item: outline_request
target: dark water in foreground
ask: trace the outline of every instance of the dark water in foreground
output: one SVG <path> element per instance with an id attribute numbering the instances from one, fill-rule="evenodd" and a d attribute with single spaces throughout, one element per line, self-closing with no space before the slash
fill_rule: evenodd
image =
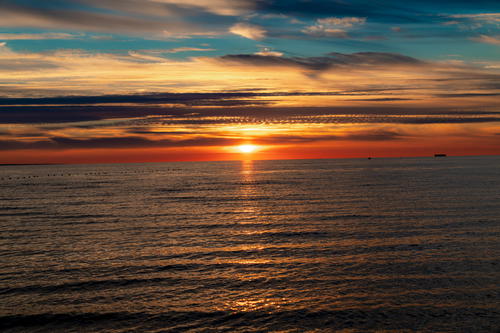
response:
<path id="1" fill-rule="evenodd" d="M 0 167 L 0 331 L 7 332 L 332 332 L 408 331 L 439 332 L 497 332 L 500 327 L 500 157 L 449 158 L 273 161 L 60 166 Z"/>

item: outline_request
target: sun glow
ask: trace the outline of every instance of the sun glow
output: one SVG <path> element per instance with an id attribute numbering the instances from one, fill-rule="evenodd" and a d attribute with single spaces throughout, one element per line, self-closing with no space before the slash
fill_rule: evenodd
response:
<path id="1" fill-rule="evenodd" d="M 242 153 L 250 153 L 254 152 L 257 148 L 257 146 L 249 144 L 245 144 L 243 145 L 237 146 L 237 149 Z"/>

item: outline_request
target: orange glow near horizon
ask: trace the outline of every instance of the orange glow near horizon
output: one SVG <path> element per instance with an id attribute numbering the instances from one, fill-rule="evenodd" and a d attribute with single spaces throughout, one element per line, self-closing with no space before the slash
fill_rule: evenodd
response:
<path id="1" fill-rule="evenodd" d="M 241 160 L 271 160 L 294 159 L 353 158 L 380 157 L 406 157 L 427 156 L 431 157 L 436 153 L 445 153 L 449 156 L 474 155 L 500 155 L 500 146 L 495 142 L 477 139 L 473 142 L 466 137 L 461 139 L 452 139 L 448 138 L 416 141 L 408 140 L 392 140 L 385 143 L 353 140 L 290 144 L 284 145 L 260 146 L 251 153 L 242 152 L 238 146 L 216 146 L 173 148 L 136 148 L 114 149 L 79 149 L 57 150 L 13 150 L 3 152 L 0 158 L 0 163 L 22 164 L 41 163 L 81 164 L 94 163 L 126 163 L 149 162 L 202 161 Z"/>
<path id="2" fill-rule="evenodd" d="M 250 144 L 244 144 L 236 147 L 241 153 L 245 153 L 246 154 L 251 153 L 257 150 L 258 148 L 257 146 Z"/>
<path id="3" fill-rule="evenodd" d="M 22 139 L 26 144 L 25 149 L 4 149 L 0 155 L 0 164 L 31 164 L 60 163 L 64 164 L 195 161 L 303 159 L 389 157 L 432 156 L 436 153 L 445 153 L 450 156 L 467 155 L 500 155 L 500 145 L 498 139 L 499 123 L 447 124 L 427 124 L 353 123 L 339 123 L 323 122 L 323 118 L 319 116 L 305 119 L 292 119 L 288 122 L 240 122 L 194 125 L 181 123 L 167 124 L 155 124 L 143 132 L 131 137 L 129 127 L 112 124 L 89 129 L 55 124 L 51 127 L 45 126 L 47 145 L 38 144 L 45 138 L 30 135 L 38 132 L 34 125 L 11 126 L 5 136 L 14 135 Z M 36 149 L 27 149 L 31 141 Z M 79 138 L 73 140 L 65 138 Z"/>

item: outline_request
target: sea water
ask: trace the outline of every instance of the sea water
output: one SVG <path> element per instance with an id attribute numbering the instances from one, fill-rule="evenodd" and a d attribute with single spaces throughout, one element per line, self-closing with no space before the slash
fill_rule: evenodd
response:
<path id="1" fill-rule="evenodd" d="M 0 166 L 0 330 L 7 332 L 354 332 L 497 332 L 500 327 L 500 157 L 449 157 L 443 158 L 253 161 L 86 165 Z"/>

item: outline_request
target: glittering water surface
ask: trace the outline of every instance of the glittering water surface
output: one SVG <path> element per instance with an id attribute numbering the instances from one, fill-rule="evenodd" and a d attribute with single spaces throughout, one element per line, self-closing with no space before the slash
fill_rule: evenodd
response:
<path id="1" fill-rule="evenodd" d="M 371 331 L 496 332 L 500 327 L 500 157 L 449 157 L 399 159 L 267 161 L 55 166 L 5 166 L 0 168 L 0 328 L 4 332 L 290 332 Z"/>

